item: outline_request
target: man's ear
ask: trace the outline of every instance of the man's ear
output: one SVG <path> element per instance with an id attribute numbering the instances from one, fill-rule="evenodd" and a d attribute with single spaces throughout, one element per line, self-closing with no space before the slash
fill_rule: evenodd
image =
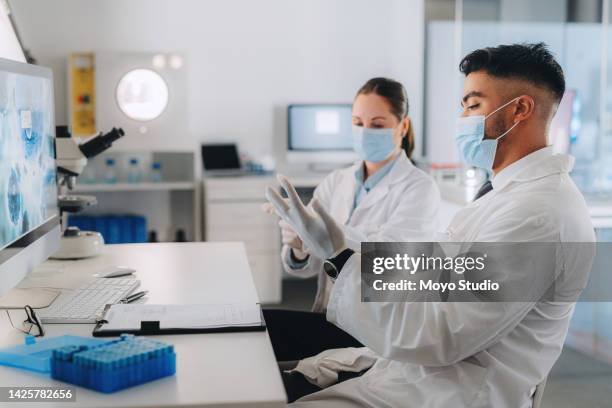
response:
<path id="1" fill-rule="evenodd" d="M 529 118 L 535 113 L 535 101 L 533 97 L 528 95 L 521 95 L 517 100 L 515 111 L 515 122 L 527 120 Z"/>

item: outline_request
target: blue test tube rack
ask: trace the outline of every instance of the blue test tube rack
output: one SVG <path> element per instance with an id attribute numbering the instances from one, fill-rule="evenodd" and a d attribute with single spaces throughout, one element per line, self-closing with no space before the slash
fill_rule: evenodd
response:
<path id="1" fill-rule="evenodd" d="M 176 355 L 172 345 L 157 341 L 127 334 L 123 334 L 119 339 L 96 346 L 78 345 L 71 345 L 53 350 L 51 362 L 51 374 L 52 378 L 105 393 L 110 393 L 157 379 L 174 375 L 176 371 Z"/>

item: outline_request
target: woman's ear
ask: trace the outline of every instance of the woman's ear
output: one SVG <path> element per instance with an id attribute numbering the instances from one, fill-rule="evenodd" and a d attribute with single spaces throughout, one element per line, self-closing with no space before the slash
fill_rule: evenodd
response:
<path id="1" fill-rule="evenodd" d="M 408 116 L 403 119 L 403 125 L 402 130 L 403 130 L 402 134 L 403 134 L 405 138 L 407 134 L 411 126 L 412 126 L 410 118 Z"/>

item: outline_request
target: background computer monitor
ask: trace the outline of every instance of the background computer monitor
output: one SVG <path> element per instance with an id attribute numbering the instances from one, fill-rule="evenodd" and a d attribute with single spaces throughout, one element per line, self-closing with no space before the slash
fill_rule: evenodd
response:
<path id="1" fill-rule="evenodd" d="M 353 150 L 352 133 L 352 104 L 293 104 L 288 106 L 288 143 L 287 162 L 349 162 L 355 160 L 356 156 Z"/>
<path id="2" fill-rule="evenodd" d="M 45 260 L 59 248 L 60 234 L 56 176 L 55 149 L 54 101 L 52 73 L 50 69 L 0 58 L 0 296 L 16 285 L 30 270 Z"/>

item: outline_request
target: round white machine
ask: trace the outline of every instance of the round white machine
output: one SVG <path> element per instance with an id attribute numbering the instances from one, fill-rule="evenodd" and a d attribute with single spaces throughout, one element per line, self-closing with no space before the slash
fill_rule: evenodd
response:
<path id="1" fill-rule="evenodd" d="M 60 249 L 51 257 L 54 259 L 80 259 L 93 257 L 101 254 L 104 243 L 103 237 L 100 233 L 91 231 L 81 231 L 75 227 L 69 227 L 65 230 L 61 240 Z"/>

